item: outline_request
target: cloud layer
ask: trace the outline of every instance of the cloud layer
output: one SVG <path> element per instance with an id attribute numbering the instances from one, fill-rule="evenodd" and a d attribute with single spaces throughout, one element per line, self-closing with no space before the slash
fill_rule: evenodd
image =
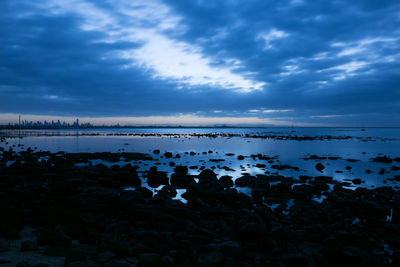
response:
<path id="1" fill-rule="evenodd" d="M 0 4 L 3 13 L 0 19 L 0 113 L 16 113 L 52 116 L 109 117 L 154 117 L 167 119 L 179 116 L 187 118 L 220 118 L 245 120 L 280 124 L 283 120 L 298 124 L 400 126 L 400 4 L 396 1 L 285 1 L 237 1 L 233 0 L 207 1 L 164 0 L 160 1 L 101 0 L 97 1 L 81 0 L 64 1 L 60 0 L 31 1 L 25 0 L 3 0 Z"/>

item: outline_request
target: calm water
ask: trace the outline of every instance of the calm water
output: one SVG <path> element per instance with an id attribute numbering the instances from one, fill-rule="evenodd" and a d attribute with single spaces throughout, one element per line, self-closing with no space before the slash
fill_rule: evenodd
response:
<path id="1" fill-rule="evenodd" d="M 84 130 L 39 130 L 1 131 L 0 135 L 13 138 L 7 138 L 8 144 L 2 143 L 0 145 L 7 149 L 11 146 L 16 150 L 37 147 L 34 150 L 76 152 L 136 152 L 149 153 L 161 163 L 159 170 L 173 171 L 169 164 L 172 160 L 176 164 L 203 166 L 209 168 L 213 167 L 218 174 L 227 174 L 237 178 L 243 173 L 257 174 L 276 173 L 275 169 L 270 169 L 271 163 L 265 168 L 254 167 L 258 163 L 266 163 L 248 157 L 241 161 L 237 160 L 237 155 L 249 156 L 253 154 L 261 154 L 272 157 L 277 156 L 278 160 L 275 164 L 287 164 L 298 167 L 300 171 L 287 170 L 279 171 L 279 174 L 296 178 L 301 175 L 328 175 L 342 181 L 346 179 L 361 178 L 366 181 L 365 187 L 384 185 L 383 181 L 396 175 L 400 175 L 400 171 L 392 171 L 391 167 L 399 163 L 388 164 L 371 162 L 371 158 L 382 154 L 393 158 L 400 157 L 400 128 L 283 128 L 213 128 L 199 129 L 195 128 L 141 129 L 106 129 Z M 223 133 L 259 135 L 304 136 L 350 136 L 355 138 L 346 140 L 319 140 L 309 141 L 260 139 L 241 137 L 219 137 L 215 138 L 182 136 L 178 137 L 164 137 L 114 136 L 109 134 L 127 134 L 129 133 L 175 133 L 180 134 L 203 133 Z M 342 160 L 321 160 L 326 167 L 322 173 L 318 172 L 315 168 L 316 160 L 303 160 L 307 155 L 330 156 L 340 156 Z M 181 155 L 180 159 L 166 159 L 161 156 L 166 151 Z M 141 171 L 148 170 L 153 162 L 133 162 L 140 166 Z M 361 141 L 360 137 L 373 137 L 375 141 Z M 226 171 L 218 167 L 226 166 L 236 171 Z M 200 154 L 194 156 L 186 155 L 185 152 L 195 152 Z M 161 150 L 161 155 L 151 154 L 155 149 Z M 387 171 L 383 176 L 377 173 L 383 168 Z M 349 158 L 358 159 L 358 162 L 347 162 Z M 389 181 L 385 184 L 396 186 L 396 182 Z M 210 159 L 224 159 L 220 162 L 210 161 Z M 225 153 L 234 153 L 236 156 L 225 156 Z M 81 134 L 100 134 L 95 136 L 85 136 Z M 364 172 L 368 169 L 372 170 L 371 175 Z M 197 174 L 199 170 L 191 170 L 192 174 Z M 93 163 L 104 163 L 111 165 L 116 163 L 98 162 Z M 346 170 L 345 166 L 350 166 L 351 170 Z M 210 150 L 214 153 L 204 154 Z M 121 160 L 120 165 L 127 164 Z"/>

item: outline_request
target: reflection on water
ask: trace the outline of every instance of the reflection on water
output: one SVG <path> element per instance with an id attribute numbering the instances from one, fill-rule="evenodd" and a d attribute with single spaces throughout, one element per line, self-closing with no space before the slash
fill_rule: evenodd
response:
<path id="1" fill-rule="evenodd" d="M 2 143 L 0 145 L 6 149 L 13 147 L 16 151 L 31 147 L 37 150 L 56 152 L 61 151 L 76 153 L 81 152 L 134 152 L 149 153 L 158 161 L 157 165 L 159 170 L 171 172 L 174 168 L 170 165 L 198 166 L 190 170 L 191 174 L 199 174 L 199 167 L 212 168 L 218 175 L 229 175 L 236 178 L 247 172 L 252 175 L 261 174 L 277 174 L 297 178 L 302 175 L 314 176 L 323 175 L 331 176 L 338 180 L 343 181 L 360 178 L 366 182 L 362 186 L 373 186 L 384 185 L 383 180 L 400 174 L 398 170 L 391 170 L 390 167 L 399 163 L 388 164 L 371 162 L 371 158 L 380 154 L 387 155 L 393 158 L 400 156 L 400 128 L 366 128 L 364 132 L 359 128 L 216 128 L 198 129 L 194 128 L 154 129 L 141 129 L 105 129 L 83 130 L 40 130 L 2 131 L 1 135 L 18 136 L 22 138 L 7 138 L 8 144 Z M 106 135 L 116 133 L 204 133 L 228 133 L 244 135 L 249 134 L 265 135 L 330 136 L 373 137 L 377 140 L 366 142 L 358 139 L 301 141 L 291 140 L 260 139 L 241 137 L 180 137 L 153 136 L 147 137 Z M 274 163 L 268 163 L 249 156 L 253 154 L 261 154 L 269 157 L 278 156 Z M 310 155 L 341 157 L 337 160 L 303 160 Z M 279 164 L 287 164 L 299 168 L 299 170 L 287 169 L 278 171 L 270 167 Z M 140 171 L 147 171 L 155 162 L 131 162 L 140 166 Z M 167 159 L 161 155 L 167 151 L 171 152 L 175 155 L 179 154 L 181 158 Z M 315 163 L 322 162 L 326 168 L 321 172 L 315 169 Z M 245 155 L 245 160 L 238 160 L 237 155 Z M 256 167 L 257 163 L 266 164 L 266 167 Z M 161 151 L 160 155 L 151 153 L 157 149 Z M 345 161 L 350 158 L 360 160 L 355 162 Z M 383 167 L 386 173 L 378 174 Z M 117 163 L 102 162 L 108 165 L 112 165 Z M 234 156 L 227 156 L 226 153 L 234 153 Z M 391 181 L 390 185 L 396 185 L 396 181 Z M 184 154 L 193 151 L 194 155 Z M 118 164 L 127 164 L 122 161 Z M 369 175 L 365 170 L 370 170 Z M 89 134 L 101 134 L 93 136 Z"/>

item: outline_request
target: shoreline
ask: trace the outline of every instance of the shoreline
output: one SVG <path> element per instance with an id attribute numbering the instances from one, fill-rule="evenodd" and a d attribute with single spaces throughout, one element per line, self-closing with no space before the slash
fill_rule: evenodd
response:
<path id="1" fill-rule="evenodd" d="M 149 164 L 147 172 L 140 178 L 136 167 L 131 165 L 108 167 L 104 165 L 75 166 L 76 162 L 98 157 L 102 153 L 62 153 L 34 152 L 30 150 L 12 154 L 16 163 L 7 166 L 3 163 L 8 156 L 5 150 L 0 165 L 0 192 L 4 200 L 1 204 L 1 212 L 8 215 L 1 223 L 0 232 L 4 249 L 29 229 L 33 237 L 15 250 L 10 247 L 8 251 L 0 253 L 0 260 L 11 251 L 21 256 L 28 251 L 36 255 L 56 258 L 68 266 L 112 266 L 116 264 L 151 266 L 199 265 L 204 266 L 230 266 L 244 264 L 256 265 L 265 264 L 284 264 L 290 266 L 327 265 L 397 265 L 400 258 L 400 241 L 396 238 L 400 233 L 400 193 L 389 186 L 372 189 L 359 188 L 351 190 L 345 188 L 345 184 L 327 176 L 303 177 L 300 181 L 277 175 L 244 175 L 234 180 L 228 176 L 217 176 L 211 169 L 202 169 L 199 175 L 189 175 L 187 166 L 175 166 L 172 175 L 159 171 L 156 165 Z M 128 153 L 124 155 L 151 163 L 151 156 L 139 153 Z M 181 195 L 186 204 L 175 198 L 179 190 L 185 190 Z M 241 188 L 250 188 L 250 196 L 240 192 Z M 115 158 L 122 153 L 106 153 L 109 158 Z M 144 187 L 143 180 L 155 191 Z"/>

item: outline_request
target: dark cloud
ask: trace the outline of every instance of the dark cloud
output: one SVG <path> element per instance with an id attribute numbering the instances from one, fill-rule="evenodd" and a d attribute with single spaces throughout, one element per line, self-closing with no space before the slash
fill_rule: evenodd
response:
<path id="1" fill-rule="evenodd" d="M 266 1 L 201 1 L 167 0 L 153 5 L 169 12 L 159 12 L 153 21 L 143 18 L 138 22 L 137 13 L 122 13 L 111 2 L 77 0 L 76 3 L 88 3 L 97 10 L 85 13 L 72 7 L 61 9 L 50 0 L 40 6 L 29 1 L 5 1 L 0 2 L 0 9 L 4 11 L 0 19 L 0 112 L 52 115 L 93 116 L 139 116 L 195 113 L 204 116 L 216 116 L 216 110 L 223 116 L 290 117 L 297 122 L 354 125 L 399 125 L 400 95 L 400 30 L 400 6 L 397 1 Z M 184 44 L 180 54 L 187 57 L 188 67 L 194 69 L 187 78 L 171 74 L 167 66 L 147 52 L 146 58 L 120 56 L 124 53 L 132 54 L 146 47 L 146 39 L 138 38 L 143 30 L 154 35 L 154 40 L 161 36 L 175 47 Z M 261 81 L 265 83 L 262 91 L 239 92 L 230 89 L 217 73 L 221 69 L 227 72 L 235 87 L 247 84 L 254 86 Z M 212 67 L 204 73 L 217 72 L 208 85 L 198 76 L 189 77 L 197 69 L 204 71 L 204 63 Z M 114 19 L 105 26 L 84 29 L 91 16 L 97 16 L 92 24 L 108 22 L 104 14 Z M 153 42 L 151 49 L 163 49 L 162 43 Z M 167 57 L 174 51 L 164 50 L 159 55 Z M 264 110 L 291 110 L 284 112 L 261 112 Z M 206 61 L 197 66 L 193 59 Z M 233 59 L 240 63 L 233 67 Z M 171 63 L 171 69 L 180 68 Z M 77 9 L 87 7 L 76 4 Z M 256 108 L 259 112 L 248 113 Z"/>

